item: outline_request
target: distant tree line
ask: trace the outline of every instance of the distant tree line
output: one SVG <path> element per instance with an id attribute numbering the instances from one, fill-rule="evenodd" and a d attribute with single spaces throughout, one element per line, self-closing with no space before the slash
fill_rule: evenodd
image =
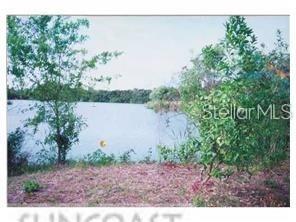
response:
<path id="1" fill-rule="evenodd" d="M 135 103 L 139 104 L 146 103 L 149 101 L 149 96 L 152 90 L 144 89 L 120 90 L 110 90 L 112 91 L 106 90 L 95 90 L 91 88 L 87 89 L 89 90 L 82 90 L 80 101 L 85 101 L 85 102 L 89 101 L 98 102 L 122 103 Z"/>
<path id="2" fill-rule="evenodd" d="M 76 101 L 90 102 L 94 102 L 127 103 L 134 103 L 139 104 L 146 103 L 150 100 L 149 97 L 151 90 L 145 89 L 122 90 L 96 90 L 92 88 L 84 89 L 81 88 L 79 93 L 75 92 L 76 94 Z M 16 99 L 33 100 L 37 100 L 36 94 L 37 90 L 31 90 L 27 89 L 17 90 L 13 88 L 8 88 L 8 99 L 11 100 Z"/>

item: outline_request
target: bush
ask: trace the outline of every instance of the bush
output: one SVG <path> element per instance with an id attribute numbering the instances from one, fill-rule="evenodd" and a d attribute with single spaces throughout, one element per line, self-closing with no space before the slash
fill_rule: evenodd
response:
<path id="1" fill-rule="evenodd" d="M 164 145 L 158 145 L 157 148 L 159 153 L 160 161 L 161 162 L 177 162 L 176 150 L 175 148 L 171 148 Z"/>
<path id="2" fill-rule="evenodd" d="M 131 149 L 127 151 L 123 153 L 123 154 L 119 156 L 119 162 L 122 163 L 127 164 L 132 163 L 131 156 L 131 154 L 136 154 L 134 150 L 135 149 Z"/>
<path id="3" fill-rule="evenodd" d="M 198 157 L 200 147 L 200 143 L 197 139 L 193 138 L 188 138 L 187 141 L 180 145 L 177 150 L 177 154 L 178 158 L 181 163 L 186 163 L 195 162 L 199 160 L 199 155 Z"/>
<path id="4" fill-rule="evenodd" d="M 278 77 L 266 74 L 257 73 L 255 79 L 252 75 L 244 76 L 232 81 L 227 81 L 212 89 L 206 95 L 201 95 L 197 101 L 189 106 L 183 106 L 185 112 L 193 119 L 198 122 L 201 139 L 201 144 L 200 148 L 201 154 L 201 161 L 207 168 L 210 172 L 214 167 L 218 168 L 220 164 L 235 165 L 237 169 L 249 171 L 251 166 L 260 165 L 275 164 L 287 157 L 289 142 L 289 120 L 282 108 L 284 105 L 289 103 L 289 82 Z M 283 117 L 279 119 L 275 119 L 268 115 L 259 114 L 258 104 L 264 112 L 269 109 L 271 103 L 275 115 Z M 225 113 L 225 110 L 231 110 L 232 113 Z M 252 113 L 248 108 L 255 108 Z"/>
<path id="5" fill-rule="evenodd" d="M 173 148 L 163 145 L 159 145 L 157 146 L 159 153 L 161 163 L 162 161 L 166 162 L 187 163 L 191 163 L 199 161 L 199 153 L 200 145 L 199 141 L 195 138 L 188 138 L 186 141 L 178 146 L 174 146 Z"/>
<path id="6" fill-rule="evenodd" d="M 99 149 L 98 150 L 91 154 L 89 154 L 83 158 L 83 162 L 85 162 L 92 165 L 108 165 L 112 164 L 116 162 L 115 157 L 113 154 L 109 155 L 106 154 Z"/>
<path id="7" fill-rule="evenodd" d="M 19 175 L 25 172 L 25 168 L 27 167 L 28 163 L 29 154 L 21 151 L 24 140 L 24 131 L 19 128 L 18 128 L 13 132 L 9 133 L 7 142 L 8 148 L 8 175 L 10 176 Z"/>
<path id="8" fill-rule="evenodd" d="M 23 187 L 23 188 L 26 193 L 31 193 L 39 191 L 41 188 L 40 184 L 36 181 L 34 180 L 28 180 L 24 182 Z"/>
<path id="9" fill-rule="evenodd" d="M 152 150 L 151 146 L 148 150 L 148 154 L 144 157 L 144 159 L 139 161 L 139 163 L 144 163 L 149 164 L 157 162 L 154 160 L 152 160 Z"/>
<path id="10" fill-rule="evenodd" d="M 200 55 L 193 60 L 193 67 L 182 71 L 180 88 L 181 100 L 181 109 L 198 127 L 200 135 L 200 160 L 209 176 L 221 178 L 230 174 L 233 167 L 251 173 L 250 169 L 254 166 L 263 166 L 276 164 L 287 157 L 289 152 L 289 106 L 290 100 L 289 95 L 290 84 L 288 76 L 289 52 L 279 35 L 276 49 L 267 55 L 256 47 L 256 38 L 252 29 L 248 27 L 243 16 L 231 16 L 225 25 L 226 30 L 225 38 L 215 45 L 206 46 Z"/>

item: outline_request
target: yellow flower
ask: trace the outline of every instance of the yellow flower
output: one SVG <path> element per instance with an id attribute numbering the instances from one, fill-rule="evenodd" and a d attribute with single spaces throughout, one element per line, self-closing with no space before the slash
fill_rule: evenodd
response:
<path id="1" fill-rule="evenodd" d="M 99 144 L 102 148 L 106 146 L 107 144 L 107 142 L 103 140 L 102 139 L 99 143 Z"/>

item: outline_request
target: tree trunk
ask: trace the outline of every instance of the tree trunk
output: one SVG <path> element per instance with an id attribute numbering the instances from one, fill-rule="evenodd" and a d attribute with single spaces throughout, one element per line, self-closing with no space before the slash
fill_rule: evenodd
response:
<path id="1" fill-rule="evenodd" d="M 59 137 L 61 136 L 57 135 L 57 139 L 56 144 L 57 142 L 58 155 L 57 164 L 62 164 L 62 147 L 60 142 L 59 139 Z"/>

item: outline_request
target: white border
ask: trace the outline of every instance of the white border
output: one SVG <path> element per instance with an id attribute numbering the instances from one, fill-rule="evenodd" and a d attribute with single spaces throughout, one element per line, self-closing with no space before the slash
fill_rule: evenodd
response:
<path id="1" fill-rule="evenodd" d="M 190 0 L 175 1 L 171 0 L 158 0 L 143 1 L 139 0 L 117 1 L 113 0 L 103 1 L 96 0 L 92 1 L 83 0 L 78 3 L 73 0 L 51 0 L 46 3 L 39 0 L 28 0 L 22 1 L 8 0 L 5 2 L 1 1 L 0 34 L 0 73 L 1 78 L 0 85 L 0 157 L 1 161 L 0 174 L 0 191 L 1 221 L 7 221 L 11 222 L 18 221 L 20 213 L 36 212 L 46 214 L 53 212 L 62 212 L 70 215 L 79 212 L 84 214 L 99 213 L 103 214 L 116 212 L 124 213 L 127 219 L 137 212 L 144 216 L 148 216 L 156 212 L 160 213 L 182 213 L 183 217 L 182 222 L 201 221 L 237 222 L 269 221 L 283 221 L 287 222 L 292 220 L 292 212 L 296 204 L 295 193 L 295 171 L 296 155 L 295 151 L 296 141 L 294 135 L 296 135 L 295 115 L 296 113 L 295 101 L 296 97 L 295 92 L 295 78 L 294 74 L 296 70 L 296 50 L 295 46 L 296 42 L 295 30 L 296 26 L 295 20 L 296 14 L 293 10 L 292 1 L 278 0 L 261 1 L 255 0 L 240 1 L 236 0 L 219 1 L 208 0 L 204 1 Z M 281 14 L 290 15 L 290 41 L 291 63 L 291 110 L 293 116 L 291 120 L 291 156 L 290 160 L 291 166 L 291 208 L 193 208 L 6 208 L 6 84 L 5 80 L 6 72 L 6 14 L 90 14 L 94 15 L 115 14 L 189 14 L 201 15 L 220 14 L 245 14 L 252 15 Z M 44 222 L 50 221 L 44 218 Z"/>

